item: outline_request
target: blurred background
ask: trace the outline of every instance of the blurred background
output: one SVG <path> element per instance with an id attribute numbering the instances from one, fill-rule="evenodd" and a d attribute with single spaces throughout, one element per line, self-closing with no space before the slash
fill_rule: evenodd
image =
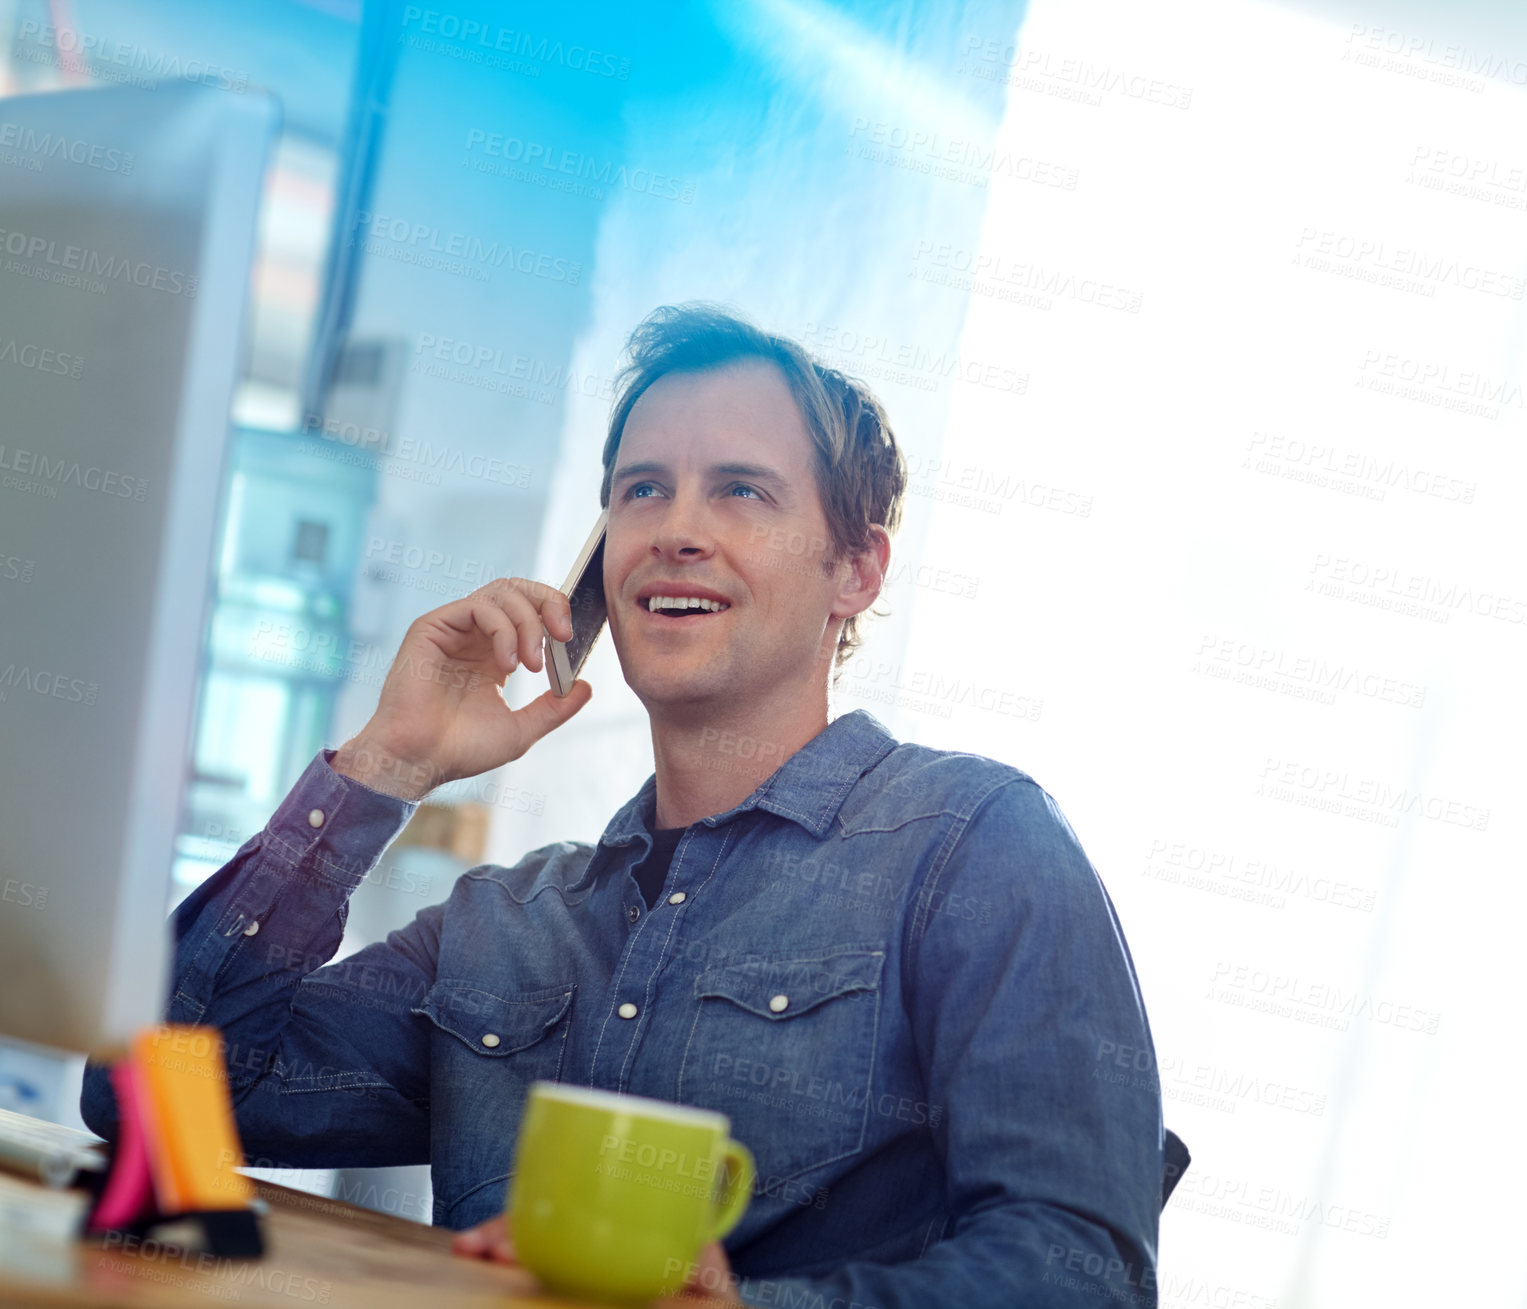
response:
<path id="1" fill-rule="evenodd" d="M 912 482 L 882 608 L 837 688 L 834 713 L 865 707 L 903 739 L 991 755 L 1032 773 L 1065 810 L 1118 905 L 1152 1021 L 1167 1118 L 1195 1159 L 1162 1217 L 1161 1305 L 1524 1304 L 1527 1282 L 1512 1249 L 1521 1232 L 1517 941 L 1524 902 L 1521 745 L 1527 589 L 1522 519 L 1527 252 L 1527 10 L 1487 0 L 1425 5 L 1371 0 L 970 0 L 734 0 L 629 7 L 271 0 L 0 0 L 0 95 L 184 81 L 279 101 L 282 129 L 264 184 L 245 359 L 232 410 L 217 575 L 170 905 L 258 832 L 314 754 L 360 729 L 411 620 L 501 574 L 560 582 L 598 511 L 599 453 L 624 336 L 656 304 L 722 300 L 870 383 L 886 402 Z M 457 873 L 559 839 L 591 840 L 652 769 L 646 722 L 606 639 L 589 664 L 593 704 L 516 766 L 438 791 L 355 896 L 345 953 L 446 897 Z M 0 1104 L 76 1124 L 78 1063 L 0 1050 Z M 266 1175 L 427 1222 L 427 1169 Z M 0 173 L 39 165 L 0 129 Z M 1135 1052 L 1110 1052 L 1099 1075 L 1139 1070 Z M 510 683 L 515 704 L 542 689 L 532 677 Z"/>

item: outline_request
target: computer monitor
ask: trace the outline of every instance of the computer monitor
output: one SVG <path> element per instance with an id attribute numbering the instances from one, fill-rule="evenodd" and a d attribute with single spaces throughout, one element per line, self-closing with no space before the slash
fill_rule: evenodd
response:
<path id="1" fill-rule="evenodd" d="M 159 1021 L 168 977 L 167 903 L 209 612 L 231 401 L 241 357 L 259 195 L 278 114 L 270 97 L 174 83 L 157 89 L 86 89 L 0 99 L 0 1035 L 107 1059 L 136 1030 Z"/>

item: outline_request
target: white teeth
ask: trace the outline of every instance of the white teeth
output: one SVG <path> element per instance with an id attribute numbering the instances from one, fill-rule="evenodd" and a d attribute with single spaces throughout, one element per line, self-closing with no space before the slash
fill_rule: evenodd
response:
<path id="1" fill-rule="evenodd" d="M 726 603 L 698 597 L 651 596 L 648 602 L 649 612 L 657 612 L 663 609 L 687 610 L 693 608 L 697 608 L 712 612 L 720 612 L 729 607 Z"/>

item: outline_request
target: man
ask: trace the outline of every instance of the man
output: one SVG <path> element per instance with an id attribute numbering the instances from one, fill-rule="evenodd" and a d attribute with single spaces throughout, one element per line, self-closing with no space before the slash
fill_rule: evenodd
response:
<path id="1" fill-rule="evenodd" d="M 571 634 L 566 598 L 526 579 L 501 579 L 414 622 L 365 729 L 337 752 L 323 750 L 263 831 L 180 906 L 171 1020 L 216 1024 L 227 1042 L 230 1084 L 247 1153 L 293 1167 L 432 1163 L 436 1224 L 462 1230 L 460 1252 L 512 1258 L 497 1230 L 526 1088 L 541 1077 L 720 1109 L 757 1158 L 758 1179 L 749 1213 L 693 1280 L 739 1304 L 904 1307 L 1089 1304 L 1101 1294 L 1152 1306 L 1163 1130 L 1149 1027 L 1121 929 L 1101 884 L 1053 800 L 1023 772 L 982 757 L 900 744 L 862 710 L 829 721 L 829 678 L 881 588 L 905 483 L 904 463 L 880 406 L 863 386 L 816 364 L 797 346 L 712 308 L 660 309 L 636 330 L 604 451 L 605 583 L 611 633 L 625 677 L 649 713 L 656 771 L 594 843 L 559 843 L 461 876 L 448 901 L 335 966 L 347 899 L 431 787 L 515 760 L 589 701 L 589 685 L 509 711 L 498 689 L 520 667 L 541 673 L 543 627 L 563 640 Z M 102 1070 L 90 1070 L 81 1107 L 89 1124 L 109 1135 L 111 1108 Z M 1112 1075 L 1118 1050 L 1136 1052 L 1129 1078 Z"/>

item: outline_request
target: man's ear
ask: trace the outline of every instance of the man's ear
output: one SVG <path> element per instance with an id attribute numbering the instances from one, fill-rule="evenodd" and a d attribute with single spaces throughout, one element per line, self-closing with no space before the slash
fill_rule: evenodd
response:
<path id="1" fill-rule="evenodd" d="M 882 589 L 889 562 L 890 548 L 890 535 L 882 525 L 871 525 L 869 529 L 872 539 L 868 547 L 847 557 L 848 568 L 840 583 L 839 590 L 830 613 L 832 618 L 845 620 L 864 611 L 872 605 Z"/>

